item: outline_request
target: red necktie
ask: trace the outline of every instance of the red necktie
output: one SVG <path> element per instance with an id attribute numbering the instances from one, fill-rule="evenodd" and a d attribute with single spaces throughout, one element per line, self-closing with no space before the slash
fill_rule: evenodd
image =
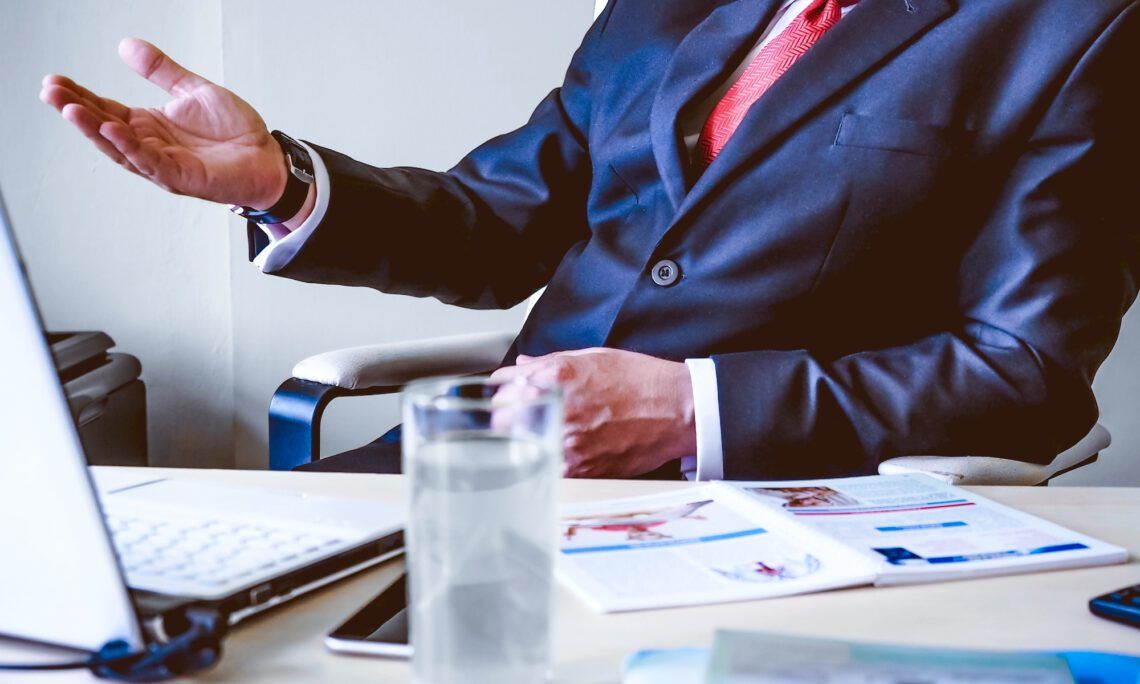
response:
<path id="1" fill-rule="evenodd" d="M 741 122 L 751 106 L 774 83 L 825 33 L 839 21 L 842 15 L 840 6 L 852 3 L 835 0 L 816 0 L 763 48 L 711 111 L 700 133 L 694 156 L 695 163 L 703 170 L 715 159 Z"/>

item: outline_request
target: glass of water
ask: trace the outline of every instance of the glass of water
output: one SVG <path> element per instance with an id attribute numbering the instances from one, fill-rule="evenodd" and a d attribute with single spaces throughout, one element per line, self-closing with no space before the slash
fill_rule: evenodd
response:
<path id="1" fill-rule="evenodd" d="M 527 381 L 493 382 L 486 378 L 447 378 L 418 381 L 404 391 L 403 468 L 410 492 L 406 535 L 409 588 L 413 679 L 422 684 L 533 684 L 547 680 L 550 664 L 554 561 L 557 542 L 557 485 L 562 469 L 562 397 L 559 389 Z"/>

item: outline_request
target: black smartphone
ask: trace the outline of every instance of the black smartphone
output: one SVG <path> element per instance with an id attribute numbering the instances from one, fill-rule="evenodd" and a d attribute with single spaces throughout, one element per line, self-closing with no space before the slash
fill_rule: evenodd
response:
<path id="1" fill-rule="evenodd" d="M 1140 628 L 1140 583 L 1108 593 L 1090 600 L 1089 607 L 1092 613 L 1111 620 L 1134 627 Z"/>
<path id="2" fill-rule="evenodd" d="M 411 655 L 407 609 L 407 588 L 406 575 L 401 575 L 398 579 L 345 622 L 328 635 L 325 640 L 326 647 L 334 652 L 408 659 Z"/>

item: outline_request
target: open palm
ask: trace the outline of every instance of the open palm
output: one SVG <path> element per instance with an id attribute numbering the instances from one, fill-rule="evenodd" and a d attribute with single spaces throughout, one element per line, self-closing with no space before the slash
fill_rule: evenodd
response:
<path id="1" fill-rule="evenodd" d="M 40 98 L 57 109 L 104 153 L 122 166 L 172 192 L 227 203 L 266 208 L 278 198 L 286 180 L 282 151 L 255 110 L 237 95 L 181 67 L 153 45 L 137 39 L 125 39 L 119 46 L 119 54 L 128 66 L 173 96 L 170 102 L 159 108 L 130 107 L 97 95 L 62 75 L 46 76 Z"/>

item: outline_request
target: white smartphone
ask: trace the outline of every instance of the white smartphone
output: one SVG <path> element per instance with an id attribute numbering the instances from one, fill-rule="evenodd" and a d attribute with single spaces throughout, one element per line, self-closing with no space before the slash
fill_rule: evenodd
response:
<path id="1" fill-rule="evenodd" d="M 409 628 L 407 614 L 407 596 L 406 575 L 402 575 L 360 610 L 326 637 L 325 644 L 329 650 L 339 653 L 397 658 L 410 658 L 412 650 L 409 641 Z"/>

